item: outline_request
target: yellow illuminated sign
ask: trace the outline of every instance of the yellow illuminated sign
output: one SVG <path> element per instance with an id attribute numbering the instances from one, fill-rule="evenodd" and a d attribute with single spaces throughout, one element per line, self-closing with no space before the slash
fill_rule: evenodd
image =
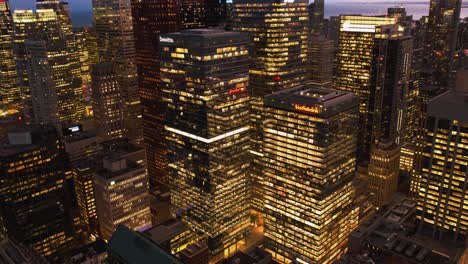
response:
<path id="1" fill-rule="evenodd" d="M 316 106 L 309 106 L 305 105 L 293 104 L 294 109 L 300 111 L 308 113 L 317 114 L 321 113 L 320 112 L 320 107 Z"/>

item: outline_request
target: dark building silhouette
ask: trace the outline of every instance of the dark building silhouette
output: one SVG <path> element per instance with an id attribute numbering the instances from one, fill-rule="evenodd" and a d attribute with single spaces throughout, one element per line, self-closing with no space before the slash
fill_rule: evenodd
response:
<path id="1" fill-rule="evenodd" d="M 171 0 L 143 0 L 143 1 L 132 1 L 132 11 L 136 51 L 137 51 L 136 61 L 138 73 L 138 81 L 141 103 L 143 110 L 143 128 L 144 144 L 146 151 L 148 171 L 151 193 L 161 185 L 167 186 L 170 182 L 167 173 L 167 146 L 164 137 L 164 120 L 165 116 L 162 101 L 162 92 L 160 76 L 160 67 L 159 44 L 160 34 L 175 32 L 179 31 L 181 26 L 180 9 L 179 1 Z"/>
<path id="2" fill-rule="evenodd" d="M 320 34 L 320 35 L 324 34 L 325 25 L 324 16 L 325 0 L 314 0 L 313 2 L 309 4 L 309 28 L 311 33 Z"/>
<path id="3" fill-rule="evenodd" d="M 58 134 L 54 128 L 50 126 L 19 127 L 9 133 L 7 142 L 2 142 L 0 149 L 0 174 L 2 178 L 0 185 L 0 198 L 7 235 L 26 245 L 33 247 L 38 253 L 52 261 L 58 261 L 60 255 L 74 246 L 74 230 L 72 229 L 70 212 L 72 191 L 67 184 L 67 179 L 70 173 L 70 165 L 63 147 L 58 140 Z"/>
<path id="4" fill-rule="evenodd" d="M 452 72 L 457 38 L 459 20 L 462 0 L 431 0 L 425 41 L 424 68 L 423 72 L 424 76 L 424 86 L 433 86 L 442 88 L 437 95 L 446 90 L 449 86 L 453 86 L 453 76 Z"/>

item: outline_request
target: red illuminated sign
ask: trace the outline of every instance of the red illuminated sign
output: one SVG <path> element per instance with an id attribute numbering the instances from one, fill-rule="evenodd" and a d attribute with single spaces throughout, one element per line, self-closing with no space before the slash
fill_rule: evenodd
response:
<path id="1" fill-rule="evenodd" d="M 305 105 L 293 104 L 294 109 L 299 111 L 314 114 L 319 114 L 320 112 L 320 107 L 316 106 L 309 106 Z"/>
<path id="2" fill-rule="evenodd" d="M 229 90 L 229 94 L 235 94 L 243 92 L 246 90 L 245 86 L 241 86 L 243 87 L 239 87 L 233 88 Z"/>
<path id="3" fill-rule="evenodd" d="M 275 81 L 280 81 L 281 79 L 281 77 L 279 76 L 274 76 L 273 79 Z"/>

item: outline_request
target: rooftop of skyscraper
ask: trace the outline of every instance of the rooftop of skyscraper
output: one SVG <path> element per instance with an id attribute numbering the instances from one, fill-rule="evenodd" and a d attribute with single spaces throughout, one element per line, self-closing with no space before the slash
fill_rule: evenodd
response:
<path id="1" fill-rule="evenodd" d="M 123 263 L 137 263 L 142 264 L 165 263 L 182 264 L 182 262 L 172 255 L 166 252 L 159 246 L 140 233 L 132 230 L 120 224 L 108 243 L 108 250 L 110 257 L 122 262 Z"/>
<path id="2" fill-rule="evenodd" d="M 428 115 L 443 118 L 449 120 L 457 120 L 463 122 L 468 123 L 468 93 L 462 92 L 463 91 L 450 90 L 445 93 L 440 95 L 429 102 L 428 107 Z"/>
<path id="3" fill-rule="evenodd" d="M 355 261 L 369 257 L 378 263 L 387 263 L 386 260 L 393 259 L 396 261 L 407 261 L 411 263 L 422 263 L 426 264 L 447 263 L 457 263 L 464 249 L 458 248 L 454 245 L 448 246 L 439 242 L 424 234 L 416 233 L 416 225 L 414 221 L 414 217 L 416 213 L 416 204 L 414 200 L 403 195 L 396 195 L 390 205 L 383 207 L 351 233 L 349 244 L 350 253 L 340 261 L 335 264 L 356 263 L 363 263 Z"/>
<path id="4" fill-rule="evenodd" d="M 30 125 L 23 125 L 13 129 L 8 132 L 8 137 L 0 141 L 0 156 L 7 156 L 29 151 L 35 149 L 40 143 L 52 140 L 55 140 L 53 135 L 57 136 L 57 133 L 54 127 L 50 126 Z"/>
<path id="5" fill-rule="evenodd" d="M 265 97 L 265 104 L 271 106 L 299 112 L 323 116 L 330 116 L 338 112 L 349 108 L 354 105 L 358 104 L 359 100 L 356 96 L 351 93 L 347 92 L 324 88 L 310 84 L 306 84 L 274 93 Z"/>
<path id="6" fill-rule="evenodd" d="M 162 34 L 159 38 L 160 43 L 170 44 L 174 43 L 174 39 L 182 39 L 178 41 L 184 41 L 185 46 L 190 47 L 202 47 L 211 46 L 216 43 L 212 42 L 214 41 L 222 43 L 227 43 L 232 42 L 232 38 L 239 39 L 239 41 L 246 42 L 249 38 L 247 34 L 241 32 L 233 31 L 227 31 L 223 29 L 217 28 L 201 28 L 197 29 L 190 29 L 179 32 L 166 34 Z M 202 39 L 208 41 L 199 41 Z"/>

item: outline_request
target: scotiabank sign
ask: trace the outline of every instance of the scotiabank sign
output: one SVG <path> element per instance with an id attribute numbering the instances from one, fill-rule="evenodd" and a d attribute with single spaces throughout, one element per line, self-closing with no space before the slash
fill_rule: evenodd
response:
<path id="1" fill-rule="evenodd" d="M 320 112 L 320 107 L 316 106 L 310 106 L 298 104 L 293 104 L 293 108 L 298 111 L 299 111 L 311 114 L 319 114 Z"/>
<path id="2" fill-rule="evenodd" d="M 229 94 L 235 94 L 243 92 L 246 90 L 246 87 L 244 86 L 240 87 L 233 88 L 229 90 Z"/>

